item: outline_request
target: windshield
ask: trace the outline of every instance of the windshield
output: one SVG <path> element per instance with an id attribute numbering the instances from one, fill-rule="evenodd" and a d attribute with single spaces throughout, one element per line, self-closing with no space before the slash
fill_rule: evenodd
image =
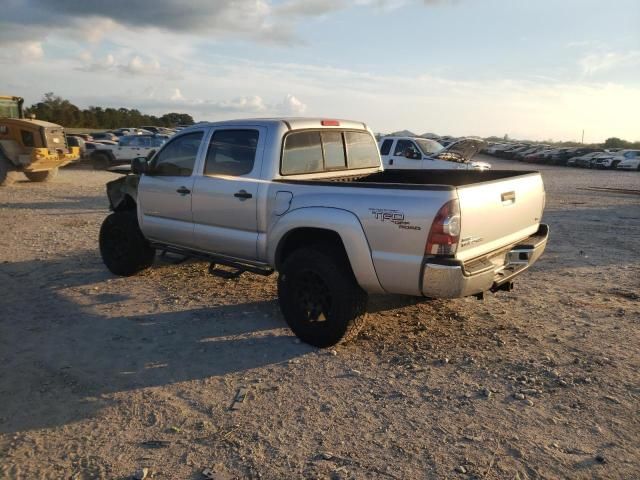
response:
<path id="1" fill-rule="evenodd" d="M 0 118 L 20 118 L 20 114 L 18 102 L 14 100 L 10 99 L 0 99 Z"/>
<path id="2" fill-rule="evenodd" d="M 429 155 L 436 154 L 443 150 L 444 147 L 439 143 L 435 141 L 426 139 L 415 139 L 415 141 L 418 145 L 420 149 L 425 155 Z"/>

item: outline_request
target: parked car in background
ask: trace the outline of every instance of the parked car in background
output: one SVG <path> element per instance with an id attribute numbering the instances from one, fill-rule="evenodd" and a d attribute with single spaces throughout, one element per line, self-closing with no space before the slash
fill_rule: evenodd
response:
<path id="1" fill-rule="evenodd" d="M 134 158 L 141 157 L 149 157 L 170 137 L 166 136 L 144 135 L 122 136 L 117 145 L 106 145 L 102 144 L 91 153 L 91 160 L 95 169 L 106 169 L 112 166 L 130 163 Z"/>
<path id="2" fill-rule="evenodd" d="M 569 166 L 592 168 L 595 158 L 599 156 L 603 152 L 598 151 L 592 152 L 580 155 L 575 155 L 571 157 L 566 161 L 566 165 Z"/>
<path id="3" fill-rule="evenodd" d="M 624 164 L 627 165 L 634 165 L 634 160 L 637 159 L 640 154 L 640 150 L 625 149 L 610 153 L 608 157 L 597 160 L 595 167 L 604 169 L 608 168 L 613 169 L 617 168 L 622 162 L 626 160 L 630 160 L 630 162 Z"/>
<path id="4" fill-rule="evenodd" d="M 385 168 L 394 170 L 399 169 L 486 169 L 492 166 L 486 162 L 471 162 L 472 157 L 485 145 L 483 140 L 468 138 L 452 143 L 446 147 L 435 141 L 419 137 L 384 137 L 380 143 L 380 150 L 383 164 Z"/>
<path id="5" fill-rule="evenodd" d="M 510 159 L 515 159 L 517 155 L 523 152 L 528 151 L 531 149 L 531 145 L 524 145 L 504 152 L 502 156 L 503 158 Z"/>
<path id="6" fill-rule="evenodd" d="M 86 141 L 91 141 L 93 138 L 91 134 L 83 133 L 71 133 L 68 135 L 76 136 L 74 137 L 79 137 Z"/>
<path id="7" fill-rule="evenodd" d="M 485 149 L 484 148 L 485 153 L 489 155 L 496 156 L 497 152 L 509 148 L 511 148 L 511 144 L 505 144 L 498 143 L 491 145 Z"/>
<path id="8" fill-rule="evenodd" d="M 634 157 L 630 156 L 621 161 L 617 164 L 616 168 L 620 170 L 635 170 L 640 171 L 640 154 L 637 150 Z"/>
<path id="9" fill-rule="evenodd" d="M 513 154 L 524 149 L 529 147 L 529 145 L 519 144 L 512 144 L 512 145 L 504 149 L 503 149 L 496 151 L 496 156 L 502 158 L 511 158 Z"/>
<path id="10" fill-rule="evenodd" d="M 117 142 L 118 140 L 118 136 L 111 132 L 97 132 L 91 134 L 93 141 L 104 140 L 108 140 Z"/>
<path id="11" fill-rule="evenodd" d="M 142 126 L 140 128 L 149 132 L 156 135 L 172 135 L 176 132 L 172 129 L 166 128 L 167 127 L 155 126 Z"/>
<path id="12" fill-rule="evenodd" d="M 118 137 L 126 136 L 143 135 L 153 135 L 153 132 L 144 129 L 138 128 L 120 128 L 112 131 L 112 133 Z"/>
<path id="13" fill-rule="evenodd" d="M 547 154 L 554 149 L 549 147 L 545 147 L 523 156 L 522 161 L 529 163 L 542 163 L 542 160 L 546 154 Z"/>
<path id="14" fill-rule="evenodd" d="M 543 151 L 548 147 L 545 145 L 539 145 L 514 153 L 513 159 L 517 160 L 522 161 L 528 156 L 535 155 Z"/>

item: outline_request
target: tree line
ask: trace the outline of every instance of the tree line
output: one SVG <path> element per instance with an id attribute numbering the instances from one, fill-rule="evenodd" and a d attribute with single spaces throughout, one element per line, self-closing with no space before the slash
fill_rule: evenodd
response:
<path id="1" fill-rule="evenodd" d="M 47 121 L 67 127 L 110 129 L 125 127 L 137 127 L 148 125 L 171 127 L 178 125 L 189 125 L 194 123 L 192 116 L 184 113 L 168 113 L 159 117 L 142 113 L 136 109 L 90 106 L 85 109 L 81 109 L 68 100 L 56 95 L 52 92 L 48 92 L 43 96 L 42 100 L 25 109 L 25 116 L 35 115 L 36 119 Z"/>

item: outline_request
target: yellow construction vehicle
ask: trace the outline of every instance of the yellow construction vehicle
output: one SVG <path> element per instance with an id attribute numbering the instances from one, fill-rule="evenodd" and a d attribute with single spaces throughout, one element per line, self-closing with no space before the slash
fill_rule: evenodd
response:
<path id="1" fill-rule="evenodd" d="M 80 149 L 76 147 L 68 147 L 63 128 L 59 125 L 40 120 L 24 118 L 22 98 L 13 96 L 0 96 L 0 186 L 9 185 L 15 181 L 20 171 L 30 180 L 34 182 L 42 182 L 49 181 L 57 175 L 58 168 L 80 158 Z"/>

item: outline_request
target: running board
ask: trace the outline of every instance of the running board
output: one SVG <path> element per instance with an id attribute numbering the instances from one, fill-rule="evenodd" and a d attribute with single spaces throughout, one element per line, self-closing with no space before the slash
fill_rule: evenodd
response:
<path id="1" fill-rule="evenodd" d="M 267 266 L 264 267 L 236 261 L 222 256 L 184 249 L 162 244 L 151 243 L 152 247 L 157 249 L 191 258 L 207 261 L 213 264 L 217 264 L 231 267 L 243 272 L 245 271 L 264 276 L 268 276 L 274 273 L 273 269 Z"/>

